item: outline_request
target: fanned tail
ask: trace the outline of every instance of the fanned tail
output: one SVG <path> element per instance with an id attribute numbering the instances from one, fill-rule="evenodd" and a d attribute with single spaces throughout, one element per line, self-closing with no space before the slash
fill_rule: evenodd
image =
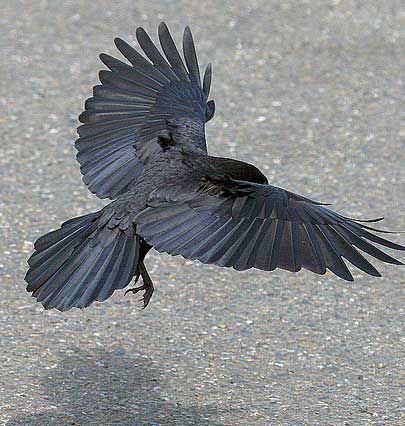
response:
<path id="1" fill-rule="evenodd" d="M 27 290 L 47 309 L 54 308 L 61 311 L 66 311 L 73 307 L 84 308 L 90 305 L 94 300 L 103 301 L 110 297 L 116 289 L 121 289 L 128 285 L 132 278 L 138 265 L 140 242 L 133 230 L 132 226 L 110 226 L 111 213 L 103 211 L 89 214 L 69 220 L 62 225 L 60 229 L 51 232 L 39 238 L 35 243 L 35 251 L 28 261 L 30 267 L 25 277 L 27 284 Z"/>

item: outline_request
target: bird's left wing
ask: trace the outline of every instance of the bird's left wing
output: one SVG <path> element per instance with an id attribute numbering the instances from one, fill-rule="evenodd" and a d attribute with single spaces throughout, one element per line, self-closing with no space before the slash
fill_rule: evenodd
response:
<path id="1" fill-rule="evenodd" d="M 202 150 L 206 150 L 204 125 L 214 115 L 215 105 L 213 101 L 208 101 L 211 81 L 211 66 L 207 66 L 201 85 L 199 67 L 192 36 L 188 27 L 184 30 L 183 43 L 184 63 L 176 47 L 165 23 L 161 23 L 158 32 L 160 42 L 164 55 L 160 53 L 143 28 L 137 28 L 136 35 L 140 46 L 148 59 L 143 56 L 121 39 L 115 39 L 116 46 L 130 64 L 125 63 L 105 54 L 101 54 L 100 58 L 109 69 L 101 71 L 99 75 L 101 84 L 94 87 L 93 96 L 86 101 L 85 110 L 78 119 L 84 124 L 78 128 L 79 137 L 75 145 L 78 151 L 77 158 L 80 163 L 83 180 L 91 191 L 101 198 L 113 199 L 125 192 L 142 172 L 143 164 L 161 149 L 155 141 L 160 132 L 173 129 L 183 137 L 187 137 Z"/>
<path id="2" fill-rule="evenodd" d="M 381 275 L 359 251 L 360 250 L 384 262 L 395 264 L 402 264 L 369 242 L 398 250 L 405 250 L 405 247 L 378 236 L 372 231 L 378 231 L 367 225 L 333 212 L 324 205 L 277 187 L 235 180 L 225 177 L 204 178 L 199 186 L 193 189 L 173 186 L 157 190 L 150 195 L 147 208 L 136 217 L 137 233 L 159 251 L 182 256 L 188 259 L 197 259 L 204 263 L 244 270 L 252 267 L 264 270 L 284 269 L 296 272 L 303 268 L 322 275 L 328 269 L 343 279 L 354 280 L 342 257 L 364 272 L 376 276 Z"/>

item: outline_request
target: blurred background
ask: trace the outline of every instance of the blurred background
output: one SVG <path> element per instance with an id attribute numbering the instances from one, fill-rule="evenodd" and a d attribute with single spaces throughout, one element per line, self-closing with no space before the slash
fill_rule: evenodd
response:
<path id="1" fill-rule="evenodd" d="M 404 231 L 405 187 L 404 127 L 400 128 L 404 97 L 405 14 L 400 0 L 228 1 L 155 0 L 89 1 L 1 0 L 0 7 L 0 44 L 1 66 L 0 91 L 0 369 L 0 423 L 10 425 L 296 425 L 405 425 L 405 316 L 404 269 L 374 262 L 384 276 L 378 280 L 355 270 L 355 283 L 347 283 L 330 274 L 320 277 L 305 271 L 295 275 L 284 271 L 239 273 L 154 253 L 146 261 L 157 288 L 150 305 L 144 312 L 136 298 L 117 292 L 106 303 L 64 313 L 46 311 L 25 292 L 24 276 L 33 241 L 68 218 L 103 207 L 104 203 L 86 191 L 75 158 L 76 120 L 102 66 L 97 56 L 102 51 L 119 57 L 112 40 L 117 36 L 134 43 L 136 26 L 143 26 L 156 40 L 157 24 L 165 19 L 177 43 L 186 24 L 192 27 L 201 67 L 212 61 L 214 74 L 212 94 L 217 106 L 216 116 L 206 129 L 211 154 L 235 157 L 258 165 L 274 184 L 333 205 L 337 210 L 353 217 L 386 217 L 385 228 Z M 403 236 L 393 237 L 404 244 Z"/>

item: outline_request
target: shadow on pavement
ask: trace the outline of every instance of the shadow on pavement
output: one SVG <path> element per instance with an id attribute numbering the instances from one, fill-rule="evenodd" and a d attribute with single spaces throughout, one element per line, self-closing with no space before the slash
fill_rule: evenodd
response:
<path id="1" fill-rule="evenodd" d="M 158 367 L 145 358 L 126 355 L 123 349 L 111 352 L 103 351 L 90 352 L 78 350 L 60 360 L 56 367 L 42 372 L 41 383 L 42 391 L 41 406 L 44 400 L 49 402 L 49 408 L 40 411 L 32 406 L 33 415 L 19 415 L 6 424 L 11 425 L 127 425 L 138 426 L 195 425 L 224 426 L 214 420 L 219 411 L 213 406 L 186 406 L 166 400 L 160 387 L 163 374 Z M 165 387 L 165 394 L 171 390 Z"/>

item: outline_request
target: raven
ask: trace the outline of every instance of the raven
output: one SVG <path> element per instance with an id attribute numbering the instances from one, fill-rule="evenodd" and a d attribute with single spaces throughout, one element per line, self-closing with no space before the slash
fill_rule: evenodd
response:
<path id="1" fill-rule="evenodd" d="M 102 53 L 100 59 L 108 69 L 99 72 L 100 84 L 93 87 L 93 95 L 85 103 L 85 111 L 79 116 L 78 139 L 75 144 L 84 182 L 93 194 L 113 201 L 99 211 L 68 220 L 60 228 L 41 237 L 34 244 L 35 251 L 28 261 L 29 269 L 25 277 L 27 289 L 46 309 L 55 308 L 63 312 L 73 307 L 85 308 L 95 301 L 105 301 L 117 289 L 124 289 L 135 276 L 135 283 L 142 277 L 143 285 L 131 288 L 127 292 L 143 291 L 143 308 L 147 306 L 155 288 L 144 264 L 145 256 L 152 247 L 159 251 L 210 264 L 242 270 L 253 268 L 269 271 L 279 268 L 295 272 L 303 268 L 322 275 L 328 270 L 345 280 L 353 281 L 353 277 L 343 258 L 371 276 L 381 276 L 376 268 L 361 254 L 360 250 L 384 262 L 399 265 L 403 264 L 371 243 L 405 251 L 405 247 L 378 236 L 375 232 L 389 232 L 371 227 L 366 223 L 381 220 L 359 221 L 331 211 L 326 205 L 269 184 L 267 178 L 253 165 L 232 159 L 208 156 L 204 125 L 214 116 L 215 104 L 209 97 L 212 76 L 211 65 L 207 65 L 202 82 L 191 30 L 186 26 L 183 38 L 183 60 L 164 22 L 157 29 L 163 54 L 159 51 L 143 28 L 136 29 L 137 40 L 146 57 L 118 37 L 114 43 L 128 63 Z"/>

